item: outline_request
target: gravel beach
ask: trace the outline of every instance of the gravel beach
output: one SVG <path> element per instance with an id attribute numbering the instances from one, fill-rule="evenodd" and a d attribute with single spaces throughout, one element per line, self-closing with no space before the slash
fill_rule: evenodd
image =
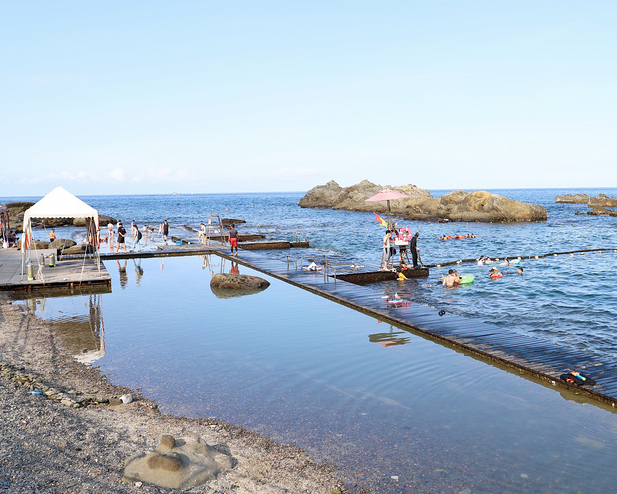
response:
<path id="1" fill-rule="evenodd" d="M 143 397 L 136 391 L 113 385 L 97 369 L 79 363 L 64 351 L 62 343 L 47 324 L 28 312 L 24 305 L 12 304 L 6 293 L 0 296 L 0 491 L 17 493 L 112 492 L 173 492 L 173 490 L 139 482 L 122 482 L 125 461 L 132 455 L 154 449 L 165 433 L 177 438 L 192 434 L 197 435 L 218 450 L 231 456 L 233 468 L 203 485 L 191 488 L 187 492 L 220 493 L 320 493 L 347 492 L 341 477 L 331 465 L 315 462 L 300 448 L 275 443 L 267 438 L 241 428 L 209 419 L 193 419 L 160 414 L 155 403 Z M 114 398 L 131 393 L 135 399 L 126 405 Z M 30 395 L 31 388 L 44 390 L 44 395 Z"/>

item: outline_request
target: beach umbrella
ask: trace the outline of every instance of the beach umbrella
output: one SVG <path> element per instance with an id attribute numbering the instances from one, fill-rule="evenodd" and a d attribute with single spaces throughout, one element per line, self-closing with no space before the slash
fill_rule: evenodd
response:
<path id="1" fill-rule="evenodd" d="M 391 229 L 392 225 L 391 217 L 391 213 L 390 200 L 400 199 L 409 197 L 408 195 L 397 192 L 390 189 L 385 189 L 377 194 L 367 199 L 366 198 L 366 202 L 372 202 L 387 201 L 388 217 L 388 229 Z"/>

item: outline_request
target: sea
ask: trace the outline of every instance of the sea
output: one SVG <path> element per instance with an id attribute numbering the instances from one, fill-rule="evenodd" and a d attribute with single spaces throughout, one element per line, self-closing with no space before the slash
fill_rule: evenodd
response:
<path id="1" fill-rule="evenodd" d="M 614 465 L 617 460 L 617 419 L 614 409 L 484 361 L 274 279 L 263 293 L 221 300 L 209 289 L 209 279 L 219 271 L 253 274 L 250 270 L 213 255 L 104 262 L 113 279 L 111 294 L 37 298 L 19 302 L 57 329 L 78 357 L 98 367 L 115 382 L 140 389 L 165 412 L 194 417 L 211 417 L 244 426 L 282 442 L 300 445 L 316 460 L 330 462 L 342 472 L 352 490 L 373 489 L 377 492 L 534 493 L 616 492 Z M 432 267 L 428 278 L 395 285 L 399 296 L 503 329 L 504 334 L 523 334 L 609 360 L 617 360 L 617 297 L 613 296 L 617 265 L 617 217 L 587 215 L 587 205 L 555 203 L 556 195 L 575 193 L 617 195 L 617 188 L 589 189 L 517 189 L 489 190 L 506 197 L 546 207 L 547 221 L 518 223 L 413 222 L 394 217 L 397 224 L 419 233 L 418 245 L 423 263 Z M 195 240 L 199 225 L 213 215 L 237 220 L 240 233 L 261 233 L 272 239 L 308 238 L 311 250 L 263 251 L 262 255 L 284 262 L 322 254 L 333 262 L 379 267 L 384 229 L 371 213 L 299 208 L 298 203 L 304 193 L 181 194 L 79 197 L 105 215 L 154 228 L 155 237 L 145 240 L 144 250 L 155 249 L 162 242 L 157 228 L 167 218 L 172 236 Z M 439 283 L 452 261 L 474 259 L 482 255 L 494 259 L 492 266 L 463 261 L 456 266 L 459 274 L 474 274 L 474 284 L 445 290 Z M 74 227 L 56 228 L 56 237 L 82 240 L 84 232 Z M 487 272 L 495 265 L 505 276 L 491 281 Z M 473 238 L 442 241 L 440 236 L 474 234 Z M 41 199 L 39 197 L 4 198 L 0 202 Z M 44 240 L 49 232 L 38 228 L 33 235 Z M 515 265 L 502 265 L 505 258 L 518 261 Z M 366 290 L 384 290 L 377 283 Z M 437 197 L 450 191 L 431 191 Z"/>

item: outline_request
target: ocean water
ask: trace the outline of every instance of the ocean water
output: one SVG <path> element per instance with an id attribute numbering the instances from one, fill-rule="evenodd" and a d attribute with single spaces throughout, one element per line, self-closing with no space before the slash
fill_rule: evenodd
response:
<path id="1" fill-rule="evenodd" d="M 221 300 L 208 288 L 212 274 L 236 269 L 230 262 L 214 256 L 154 259 L 105 262 L 112 278 L 112 294 L 40 298 L 24 302 L 24 308 L 49 321 L 79 358 L 97 365 L 115 382 L 142 389 L 147 396 L 156 399 L 164 412 L 225 420 L 304 447 L 314 459 L 332 461 L 356 488 L 373 488 L 380 492 L 504 492 L 537 493 L 615 492 L 613 466 L 617 460 L 617 416 L 611 408 L 587 402 L 577 394 L 528 379 L 276 280 L 263 293 Z M 523 224 L 405 223 L 421 235 L 419 244 L 424 262 L 431 264 L 486 255 L 502 258 L 597 248 L 603 253 L 521 260 L 525 275 L 488 280 L 488 268 L 462 263 L 457 271 L 476 275 L 475 284 L 446 290 L 436 283 L 442 270 L 435 268 L 428 279 L 397 285 L 398 291 L 422 303 L 521 332 L 612 359 L 616 358 L 615 331 L 616 302 L 611 281 L 617 266 L 616 218 L 575 215 L 587 206 L 554 204 L 555 195 L 574 191 L 541 190 L 509 190 L 501 194 L 546 206 L 550 217 L 547 222 Z M 287 238 L 299 229 L 308 235 L 312 246 L 337 259 L 379 265 L 382 230 L 371 213 L 299 209 L 296 205 L 302 194 L 243 194 L 239 195 L 84 197 L 104 214 L 155 226 L 167 217 L 176 235 L 187 236 L 215 209 L 221 216 L 246 220 L 240 231 L 268 230 L 274 238 Z M 438 241 L 441 234 L 476 233 L 477 239 Z M 590 195 L 617 195 L 617 189 L 583 190 Z M 266 252 L 283 263 L 289 252 Z M 58 233 L 79 238 L 79 230 L 61 229 Z M 240 266 L 242 274 L 254 274 Z"/>

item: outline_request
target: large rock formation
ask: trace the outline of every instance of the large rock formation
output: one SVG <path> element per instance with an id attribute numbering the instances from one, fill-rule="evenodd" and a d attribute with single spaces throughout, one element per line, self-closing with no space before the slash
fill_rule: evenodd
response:
<path id="1" fill-rule="evenodd" d="M 4 204 L 8 208 L 9 218 L 9 227 L 13 229 L 18 233 L 22 233 L 23 227 L 23 220 L 24 212 L 36 203 L 30 202 L 8 202 Z"/>
<path id="2" fill-rule="evenodd" d="M 366 199 L 375 195 L 385 188 L 393 190 L 410 196 L 410 199 L 390 201 L 392 209 L 404 207 L 405 201 L 426 199 L 431 197 L 430 192 L 412 185 L 398 186 L 394 187 L 377 185 L 365 180 L 357 184 L 346 188 L 341 187 L 333 180 L 322 186 L 317 186 L 306 193 L 298 205 L 304 208 L 331 208 L 340 210 L 371 211 L 383 212 L 387 211 L 387 202 L 366 202 Z"/>
<path id="3" fill-rule="evenodd" d="M 590 207 L 617 207 L 617 198 L 608 196 L 604 194 L 600 194 L 596 197 L 592 197 L 585 194 L 579 194 L 569 194 L 556 196 L 556 203 L 565 203 L 586 204 Z"/>
<path id="4" fill-rule="evenodd" d="M 590 197 L 588 203 L 589 207 L 601 207 L 605 208 L 610 207 L 617 207 L 617 198 L 613 197 L 609 197 L 604 194 L 600 194 L 596 197 Z"/>
<path id="5" fill-rule="evenodd" d="M 409 198 L 390 201 L 391 214 L 412 220 L 436 220 L 488 222 L 503 221 L 538 221 L 547 219 L 547 214 L 544 207 L 516 201 L 484 191 L 467 192 L 462 190 L 454 191 L 439 198 L 434 198 L 429 191 L 410 185 L 393 187 L 376 185 L 364 179 L 364 181 L 351 187 L 342 188 L 332 180 L 325 185 L 312 188 L 299 202 L 300 207 L 327 208 L 360 211 L 372 211 L 382 213 L 387 212 L 387 202 L 365 202 L 368 198 L 387 188 L 409 195 Z"/>

